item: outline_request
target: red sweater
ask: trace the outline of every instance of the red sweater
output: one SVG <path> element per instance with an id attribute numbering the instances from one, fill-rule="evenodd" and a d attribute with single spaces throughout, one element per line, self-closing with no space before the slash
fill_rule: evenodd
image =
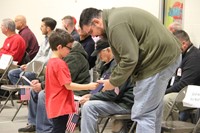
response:
<path id="1" fill-rule="evenodd" d="M 0 50 L 0 57 L 3 54 L 8 54 L 13 56 L 13 60 L 16 61 L 18 61 L 18 65 L 21 62 L 24 55 L 26 49 L 26 45 L 24 40 L 20 35 L 16 34 L 14 35 L 13 35 L 7 38 L 6 39 L 4 42 L 4 43 L 1 49 Z"/>

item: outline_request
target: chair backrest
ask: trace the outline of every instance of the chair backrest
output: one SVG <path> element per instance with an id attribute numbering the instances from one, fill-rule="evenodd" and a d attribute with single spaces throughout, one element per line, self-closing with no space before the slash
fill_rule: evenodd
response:
<path id="1" fill-rule="evenodd" d="M 21 62 L 17 64 L 20 65 L 26 64 L 31 61 L 31 60 L 28 53 L 26 51 L 23 57 Z"/>
<path id="2" fill-rule="evenodd" d="M 32 72 L 36 74 L 36 77 L 38 77 L 41 73 L 44 67 L 44 63 L 40 61 L 33 61 L 28 64 L 27 65 L 27 66 L 24 72 Z"/>
<path id="3" fill-rule="evenodd" d="M 185 97 L 187 90 L 187 86 L 185 87 L 180 91 L 176 97 L 174 102 L 169 111 L 167 115 L 166 120 L 168 120 L 169 116 L 172 115 L 172 117 L 173 117 L 172 113 L 173 115 L 173 108 L 175 107 L 180 111 L 191 110 L 195 108 L 187 107 L 183 106 L 183 100 Z"/>
<path id="4" fill-rule="evenodd" d="M 178 94 L 175 100 L 175 105 L 178 109 L 180 111 L 188 110 L 189 109 L 193 109 L 191 107 L 187 107 L 183 106 L 183 100 L 185 97 L 187 90 L 187 86 L 183 88 Z"/>

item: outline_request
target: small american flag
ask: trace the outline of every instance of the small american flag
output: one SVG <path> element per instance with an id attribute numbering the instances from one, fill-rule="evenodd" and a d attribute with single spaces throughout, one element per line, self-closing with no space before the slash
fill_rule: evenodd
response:
<path id="1" fill-rule="evenodd" d="M 23 88 L 20 90 L 21 100 L 30 100 L 30 88 Z"/>
<path id="2" fill-rule="evenodd" d="M 67 123 L 66 128 L 67 126 L 66 130 L 70 132 L 74 132 L 76 125 L 78 122 L 80 116 L 79 115 L 79 102 L 77 101 L 75 101 L 75 106 L 76 112 L 72 114 L 69 114 L 68 122 Z"/>

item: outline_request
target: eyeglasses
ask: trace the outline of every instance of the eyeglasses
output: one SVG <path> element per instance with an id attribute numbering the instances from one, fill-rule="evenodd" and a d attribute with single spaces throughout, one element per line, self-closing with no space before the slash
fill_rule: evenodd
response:
<path id="1" fill-rule="evenodd" d="M 67 47 L 71 52 L 72 48 L 66 45 L 65 47 Z"/>

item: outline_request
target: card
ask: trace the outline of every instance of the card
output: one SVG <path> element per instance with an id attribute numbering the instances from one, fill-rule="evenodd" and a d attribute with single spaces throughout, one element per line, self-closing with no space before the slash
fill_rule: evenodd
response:
<path id="1" fill-rule="evenodd" d="M 27 81 L 30 85 L 32 85 L 31 81 L 27 78 L 24 76 L 22 76 L 23 79 Z"/>
<path id="2" fill-rule="evenodd" d="M 92 90 L 91 89 L 90 94 L 94 94 L 101 91 L 103 89 L 104 85 L 103 83 L 99 83 L 98 87 L 94 90 Z"/>

